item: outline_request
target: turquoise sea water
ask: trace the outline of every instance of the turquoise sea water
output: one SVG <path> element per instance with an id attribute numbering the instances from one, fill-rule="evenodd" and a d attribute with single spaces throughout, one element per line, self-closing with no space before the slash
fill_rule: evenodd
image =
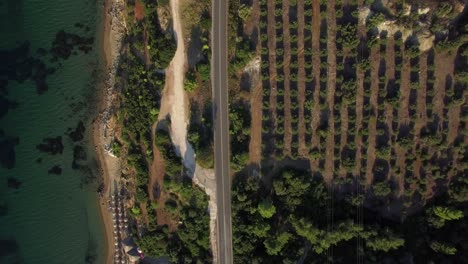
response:
<path id="1" fill-rule="evenodd" d="M 0 204 L 4 210 L 0 215 L 0 263 L 103 263 L 105 244 L 103 226 L 99 216 L 96 188 L 95 169 L 89 132 L 89 125 L 94 114 L 93 100 L 96 96 L 101 51 L 96 36 L 99 27 L 102 3 L 95 0 L 1 0 L 0 5 L 0 50 L 10 50 L 25 41 L 30 41 L 31 53 L 34 58 L 37 48 L 50 49 L 51 44 L 59 30 L 96 37 L 90 53 L 78 52 L 67 59 L 51 63 L 49 55 L 42 57 L 46 64 L 55 68 L 55 72 L 46 79 L 48 90 L 39 96 L 34 82 L 30 80 L 20 83 L 13 81 L 8 82 L 6 99 L 17 102 L 17 106 L 0 119 L 0 128 L 5 136 L 19 138 L 19 143 L 14 147 L 16 160 L 14 167 L 10 169 L 0 167 Z M 44 138 L 62 136 L 63 153 L 54 155 L 38 151 L 36 147 Z M 76 145 L 83 146 L 87 152 L 86 161 L 80 161 L 85 169 L 72 169 L 73 150 Z M 75 129 L 81 119 L 86 125 L 85 138 L 75 143 L 66 133 L 68 128 Z M 47 172 L 55 165 L 61 167 L 62 173 L 58 175 Z M 75 27 L 76 22 L 89 27 L 89 31 Z M 8 179 L 14 179 L 20 186 L 8 186 Z"/>

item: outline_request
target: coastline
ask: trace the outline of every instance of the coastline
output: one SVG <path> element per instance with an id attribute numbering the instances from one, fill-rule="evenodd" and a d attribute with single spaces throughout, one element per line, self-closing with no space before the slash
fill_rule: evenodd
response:
<path id="1" fill-rule="evenodd" d="M 101 67 L 104 73 L 103 78 L 98 85 L 97 99 L 97 115 L 92 124 L 92 140 L 99 165 L 100 173 L 104 187 L 98 200 L 99 206 L 100 216 L 103 223 L 106 243 L 104 257 L 106 264 L 114 263 L 113 255 L 114 249 L 113 222 L 111 214 L 108 210 L 107 198 L 110 196 L 112 188 L 111 184 L 116 171 L 120 172 L 120 163 L 118 159 L 112 157 L 105 152 L 105 146 L 110 143 L 113 129 L 110 112 L 112 103 L 115 98 L 115 93 L 113 89 L 119 53 L 120 53 L 121 42 L 124 31 L 124 24 L 122 15 L 123 3 L 121 0 L 104 0 L 103 3 L 101 25 L 99 26 L 101 35 L 100 46 L 103 62 Z"/>

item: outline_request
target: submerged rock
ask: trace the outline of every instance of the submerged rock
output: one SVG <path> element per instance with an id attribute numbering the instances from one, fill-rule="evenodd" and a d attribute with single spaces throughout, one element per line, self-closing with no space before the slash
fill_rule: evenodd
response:
<path id="1" fill-rule="evenodd" d="M 0 163 L 3 168 L 10 169 L 14 168 L 16 162 L 15 147 L 19 142 L 19 138 L 15 137 L 5 137 L 3 131 L 1 131 L 0 136 Z"/>
<path id="2" fill-rule="evenodd" d="M 85 149 L 81 146 L 78 145 L 74 147 L 73 152 L 73 157 L 72 168 L 76 170 L 79 169 L 81 169 L 83 166 L 79 163 L 87 160 L 87 155 Z"/>
<path id="3" fill-rule="evenodd" d="M 62 173 L 62 168 L 58 165 L 54 165 L 53 167 L 48 170 L 49 175 L 50 174 L 61 175 Z"/>
<path id="4" fill-rule="evenodd" d="M 30 43 L 26 41 L 16 48 L 8 50 L 0 50 L 0 59 L 1 63 L 0 68 L 1 89 L 6 92 L 6 87 L 8 84 L 8 80 L 13 80 L 21 83 L 27 80 L 31 80 L 35 82 L 37 92 L 40 94 L 47 90 L 46 77 L 56 71 L 52 68 L 48 68 L 42 60 L 33 57 L 30 53 Z M 44 53 L 44 49 L 38 49 L 37 52 L 41 57 Z"/>
<path id="5" fill-rule="evenodd" d="M 69 137 L 71 138 L 73 142 L 77 142 L 83 140 L 84 136 L 85 128 L 83 121 L 80 120 L 75 130 L 69 133 Z"/>
<path id="6" fill-rule="evenodd" d="M 15 189 L 19 189 L 22 184 L 22 182 L 15 178 L 9 177 L 7 181 L 8 183 L 8 188 Z"/>
<path id="7" fill-rule="evenodd" d="M 11 101 L 5 97 L 1 95 L 0 96 L 0 118 L 1 118 L 7 114 L 10 109 L 15 109 L 17 106 L 18 105 L 17 102 Z"/>
<path id="8" fill-rule="evenodd" d="M 53 60 L 62 59 L 67 59 L 71 56 L 73 51 L 75 47 L 82 51 L 86 54 L 92 50 L 92 45 L 94 41 L 94 37 L 83 37 L 73 33 L 68 33 L 63 30 L 56 33 L 55 39 L 52 44 L 50 51 L 53 55 Z"/>
<path id="9" fill-rule="evenodd" d="M 39 151 L 51 154 L 51 155 L 62 154 L 63 152 L 64 147 L 62 143 L 62 136 L 58 136 L 54 138 L 47 138 L 43 139 L 43 143 L 40 144 L 35 147 L 39 150 Z"/>
<path id="10" fill-rule="evenodd" d="M 17 241 L 13 239 L 1 239 L 0 242 L 0 257 L 3 257 L 11 255 L 17 254 L 19 250 L 19 247 Z"/>
<path id="11" fill-rule="evenodd" d="M 7 215 L 8 213 L 8 208 L 7 204 L 3 201 L 1 201 L 0 204 L 0 217 L 3 216 Z"/>

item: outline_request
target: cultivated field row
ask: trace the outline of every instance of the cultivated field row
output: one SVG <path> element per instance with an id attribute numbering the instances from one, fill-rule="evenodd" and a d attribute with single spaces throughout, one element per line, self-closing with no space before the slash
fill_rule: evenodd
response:
<path id="1" fill-rule="evenodd" d="M 359 11 L 363 1 L 352 1 L 272 0 L 260 0 L 260 25 L 261 67 L 263 94 L 262 119 L 262 151 L 264 160 L 309 160 L 314 174 L 322 175 L 328 183 L 357 178 L 365 185 L 387 181 L 393 182 L 393 188 L 397 194 L 411 197 L 417 192 L 423 197 L 431 197 L 438 179 L 445 185 L 450 182 L 450 178 L 462 173 L 466 164 L 463 159 L 466 143 L 465 135 L 467 114 L 466 93 L 466 81 L 458 77 L 458 68 L 467 67 L 467 56 L 463 46 L 450 49 L 442 45 L 438 45 L 425 51 L 420 51 L 418 44 L 398 31 L 379 31 L 370 19 L 364 24 Z"/>

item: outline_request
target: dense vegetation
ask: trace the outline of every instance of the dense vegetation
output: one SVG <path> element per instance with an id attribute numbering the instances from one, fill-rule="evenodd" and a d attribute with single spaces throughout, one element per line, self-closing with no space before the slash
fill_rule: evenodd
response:
<path id="1" fill-rule="evenodd" d="M 133 236 L 147 257 L 159 257 L 168 256 L 173 263 L 210 263 L 211 255 L 209 240 L 209 218 L 207 210 L 208 203 L 206 195 L 197 187 L 193 185 L 191 179 L 186 176 L 181 159 L 176 152 L 170 137 L 170 122 L 160 121 L 155 136 L 151 131 L 153 125 L 158 119 L 160 104 L 165 77 L 163 71 L 169 64 L 175 52 L 176 44 L 171 33 L 162 31 L 157 14 L 158 2 L 150 0 L 144 0 L 144 14 L 135 14 L 137 9 L 133 1 L 128 2 L 128 18 L 127 23 L 128 33 L 125 38 L 123 50 L 118 69 L 116 86 L 121 90 L 120 107 L 116 116 L 121 125 L 121 133 L 112 144 L 112 151 L 120 157 L 129 165 L 130 170 L 126 171 L 124 176 L 128 190 L 135 197 L 135 202 L 130 211 L 134 221 Z M 153 149 L 161 153 L 164 164 L 165 173 L 163 186 L 149 186 L 150 169 L 154 160 Z M 159 213 L 163 213 L 176 226 L 170 227 L 158 223 Z M 158 192 L 164 192 L 167 197 L 160 205 L 153 192 L 157 188 L 162 188 Z M 206 70 L 201 64 L 199 75 L 206 81 Z M 169 8 L 166 2 L 164 8 Z"/>
<path id="2" fill-rule="evenodd" d="M 327 187 L 319 177 L 312 177 L 309 171 L 303 171 L 286 168 L 276 174 L 271 183 L 266 183 L 258 178 L 246 177 L 238 174 L 233 187 L 233 219 L 235 263 L 294 263 L 303 256 L 305 263 L 322 263 L 329 261 L 336 263 L 349 263 L 350 259 L 360 258 L 366 263 L 381 263 L 385 260 L 395 264 L 412 255 L 415 263 L 427 263 L 430 259 L 435 263 L 452 263 L 456 260 L 463 262 L 468 261 L 465 235 L 468 230 L 467 222 L 462 219 L 467 212 L 466 204 L 453 200 L 450 195 L 445 194 L 428 204 L 425 211 L 409 216 L 402 222 L 385 219 L 375 212 L 361 207 L 360 212 L 358 205 L 363 203 L 362 197 L 352 192 L 345 192 L 353 185 L 352 181 L 339 190 L 339 195 L 332 197 Z M 389 200 L 377 198 L 372 202 L 385 203 Z"/>
<path id="3" fill-rule="evenodd" d="M 185 175 L 181 159 L 176 154 L 169 135 L 167 131 L 167 125 L 163 123 L 160 128 L 156 131 L 155 140 L 155 144 L 162 153 L 165 163 L 166 173 L 163 186 L 165 192 L 169 194 L 169 198 L 165 202 L 164 207 L 170 214 L 171 218 L 175 219 L 179 224 L 176 232 L 169 232 L 168 226 L 162 226 L 154 225 L 149 227 L 148 231 L 137 242 L 142 250 L 147 254 L 151 256 L 169 256 L 173 263 L 197 263 L 201 262 L 205 263 L 210 261 L 211 257 L 209 238 L 209 218 L 207 210 L 208 202 L 207 197 L 202 190 L 194 186 L 190 178 Z M 157 209 L 159 205 L 153 202 L 147 210 L 150 211 Z"/>
<path id="4" fill-rule="evenodd" d="M 231 168 L 235 171 L 239 171 L 247 165 L 249 160 L 249 148 L 251 120 L 250 113 L 250 104 L 248 99 L 250 90 L 246 90 L 240 89 L 241 80 L 244 74 L 244 67 L 255 58 L 255 43 L 254 39 L 244 33 L 243 24 L 251 13 L 251 7 L 247 5 L 243 4 L 239 1 L 229 1 L 228 40 L 228 53 L 229 63 L 228 68 L 229 76 L 229 108 L 231 156 Z"/>
<path id="5" fill-rule="evenodd" d="M 258 23 L 257 55 L 261 57 L 261 83 L 263 91 L 263 104 L 249 106 L 247 102 L 253 95 L 239 92 L 239 81 L 230 83 L 231 114 L 240 117 L 231 122 L 232 157 L 236 157 L 236 148 L 248 152 L 250 137 L 249 114 L 240 114 L 255 107 L 262 107 L 262 161 L 256 166 L 262 169 L 260 178 L 249 178 L 249 169 L 233 160 L 230 167 L 240 172 L 235 177 L 233 189 L 233 216 L 235 263 L 295 263 L 299 260 L 310 263 L 362 261 L 366 263 L 399 262 L 413 261 L 417 263 L 448 263 L 468 261 L 466 244 L 467 226 L 464 217 L 468 212 L 467 159 L 467 130 L 466 77 L 467 58 L 466 16 L 460 18 L 453 3 L 402 1 L 312 1 L 261 0 L 258 7 L 246 7 L 235 1 L 230 1 L 230 41 L 230 55 L 246 46 L 243 40 L 249 39 L 233 29 L 246 29 Z M 231 78 L 237 80 L 245 64 L 239 63 L 240 70 L 232 67 Z M 255 56 L 232 57 L 233 64 Z M 250 16 L 259 13 L 258 21 Z M 254 33 L 250 42 L 257 43 Z M 235 120 L 249 120 L 240 124 Z"/>
<path id="6" fill-rule="evenodd" d="M 182 21 L 186 29 L 191 31 L 184 34 L 190 35 L 187 51 L 189 55 L 188 61 L 189 67 L 185 75 L 184 87 L 188 94 L 190 101 L 190 123 L 188 129 L 188 139 L 195 151 L 197 163 L 205 168 L 213 168 L 214 163 L 213 148 L 212 104 L 212 91 L 210 73 L 211 75 L 211 50 L 210 46 L 211 38 L 211 2 L 205 0 L 201 1 L 186 2 L 182 11 Z"/>

